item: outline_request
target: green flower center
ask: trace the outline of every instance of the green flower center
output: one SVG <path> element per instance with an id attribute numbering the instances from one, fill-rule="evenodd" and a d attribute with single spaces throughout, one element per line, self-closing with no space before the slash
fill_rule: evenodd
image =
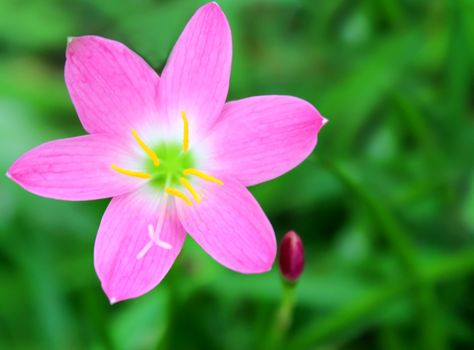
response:
<path id="1" fill-rule="evenodd" d="M 183 152 L 182 144 L 172 143 L 163 143 L 153 148 L 154 152 L 159 155 L 160 164 L 157 168 L 152 161 L 153 160 L 148 159 L 145 167 L 146 172 L 151 175 L 150 184 L 155 187 L 161 189 L 171 186 L 180 186 L 180 179 L 183 175 L 183 171 L 188 168 L 193 168 L 195 164 L 194 158 L 191 152 Z"/>

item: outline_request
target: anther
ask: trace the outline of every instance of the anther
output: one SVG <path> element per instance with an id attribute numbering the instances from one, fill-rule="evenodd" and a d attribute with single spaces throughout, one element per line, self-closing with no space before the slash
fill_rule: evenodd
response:
<path id="1" fill-rule="evenodd" d="M 224 182 L 214 177 L 196 169 L 190 168 L 186 169 L 183 172 L 184 175 L 193 175 L 201 178 L 201 179 L 209 181 L 215 183 L 219 185 L 223 185 L 225 183 Z"/>
<path id="2" fill-rule="evenodd" d="M 184 201 L 190 206 L 192 206 L 192 204 L 191 200 L 189 200 L 185 194 L 180 191 L 173 188 L 167 187 L 165 190 L 165 192 L 173 196 L 180 198 Z"/>
<path id="3" fill-rule="evenodd" d="M 183 151 L 186 153 L 189 147 L 189 125 L 188 120 L 184 111 L 181 112 L 184 126 L 183 127 Z"/>
<path id="4" fill-rule="evenodd" d="M 129 170 L 119 167 L 114 164 L 111 164 L 112 169 L 113 169 L 118 172 L 125 175 L 136 177 L 144 179 L 148 179 L 151 178 L 151 175 L 145 172 L 139 171 Z"/>
<path id="5" fill-rule="evenodd" d="M 190 182 L 183 177 L 180 177 L 179 179 L 181 183 L 191 194 L 198 204 L 199 203 L 202 202 L 201 201 L 199 196 L 194 188 Z"/>
<path id="6" fill-rule="evenodd" d="M 132 129 L 132 132 L 135 139 L 142 149 L 145 151 L 152 161 L 155 167 L 158 167 L 160 163 L 160 161 L 158 157 L 154 151 L 148 146 L 146 145 L 144 141 L 140 138 L 135 129 Z"/>

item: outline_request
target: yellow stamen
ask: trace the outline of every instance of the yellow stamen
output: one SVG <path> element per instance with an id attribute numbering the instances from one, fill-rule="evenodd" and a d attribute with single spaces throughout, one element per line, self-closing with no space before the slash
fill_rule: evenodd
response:
<path id="1" fill-rule="evenodd" d="M 183 132 L 183 149 L 186 153 L 189 147 L 189 127 L 188 120 L 184 111 L 181 112 L 184 125 Z"/>
<path id="2" fill-rule="evenodd" d="M 180 177 L 179 179 L 181 183 L 192 195 L 198 204 L 201 201 L 199 197 L 199 196 L 194 188 L 190 182 L 183 177 Z"/>
<path id="3" fill-rule="evenodd" d="M 188 199 L 185 194 L 180 191 L 173 188 L 167 187 L 165 190 L 165 192 L 173 196 L 175 196 L 182 199 L 183 200 L 190 206 L 192 206 L 192 204 L 191 200 Z"/>
<path id="4" fill-rule="evenodd" d="M 126 175 L 140 178 L 147 179 L 151 178 L 151 175 L 145 172 L 139 171 L 130 170 L 124 169 L 115 165 L 116 164 L 111 164 L 112 169 L 122 174 Z"/>
<path id="5" fill-rule="evenodd" d="M 132 129 L 132 132 L 134 137 L 137 142 L 141 147 L 147 154 L 151 159 L 152 160 L 155 167 L 158 167 L 160 163 L 160 161 L 158 157 L 154 151 L 149 147 L 145 144 L 145 142 L 140 138 L 135 129 Z"/>
<path id="6" fill-rule="evenodd" d="M 223 185 L 224 184 L 223 181 L 220 180 L 212 176 L 193 168 L 187 168 L 189 169 L 185 169 L 183 172 L 184 175 L 193 175 L 201 178 L 205 180 L 213 182 L 219 185 Z"/>

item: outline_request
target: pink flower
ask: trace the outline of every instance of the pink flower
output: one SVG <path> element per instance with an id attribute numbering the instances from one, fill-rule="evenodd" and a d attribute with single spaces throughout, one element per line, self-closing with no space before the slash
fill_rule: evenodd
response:
<path id="1" fill-rule="evenodd" d="M 261 273 L 271 269 L 276 253 L 275 235 L 271 225 L 261 208 L 246 187 L 276 178 L 299 164 L 311 153 L 316 144 L 318 131 L 326 121 L 311 104 L 295 97 L 285 96 L 261 96 L 225 103 L 228 90 L 232 53 L 230 28 L 224 14 L 216 3 L 208 3 L 197 11 L 185 28 L 174 48 L 161 77 L 136 54 L 120 43 L 95 36 L 76 37 L 69 41 L 66 54 L 65 79 L 70 95 L 87 135 L 49 142 L 32 149 L 13 163 L 7 175 L 27 190 L 41 196 L 66 200 L 89 200 L 113 197 L 102 219 L 95 244 L 94 263 L 103 288 L 112 303 L 144 294 L 159 284 L 170 268 L 182 248 L 187 232 L 212 257 L 227 268 L 243 273 Z"/>

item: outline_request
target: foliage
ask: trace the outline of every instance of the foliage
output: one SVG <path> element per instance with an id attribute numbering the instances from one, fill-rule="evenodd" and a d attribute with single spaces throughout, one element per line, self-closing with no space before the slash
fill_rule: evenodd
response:
<path id="1" fill-rule="evenodd" d="M 382 0 L 345 1 L 341 0 L 224 0 L 219 2 L 233 27 L 234 57 L 229 100 L 260 94 L 290 94 L 310 100 L 330 121 L 320 134 L 318 148 L 305 163 L 285 176 L 252 189 L 272 221 L 279 239 L 288 229 L 295 229 L 304 240 L 307 264 L 296 292 L 294 321 L 282 344 L 289 349 L 329 348 L 436 349 L 474 348 L 472 289 L 474 285 L 474 173 L 473 169 L 474 135 L 473 75 L 474 49 L 474 3 L 469 0 Z M 283 291 L 276 268 L 269 274 L 254 276 L 231 273 L 208 257 L 189 237 L 173 271 L 157 289 L 142 298 L 110 306 L 101 290 L 92 262 L 94 236 L 107 201 L 72 203 L 35 197 L 4 177 L 0 179 L 0 349 L 249 349 L 263 347 Z M 0 167 L 5 171 L 20 154 L 42 142 L 83 133 L 62 80 L 66 37 L 93 33 L 126 42 L 160 72 L 180 30 L 202 1 L 112 0 L 29 0 L 19 1 L 0 0 Z"/>

